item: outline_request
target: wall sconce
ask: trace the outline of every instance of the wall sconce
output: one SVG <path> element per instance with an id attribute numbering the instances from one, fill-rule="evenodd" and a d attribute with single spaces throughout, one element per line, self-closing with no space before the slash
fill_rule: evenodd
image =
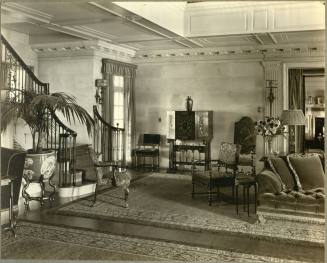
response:
<path id="1" fill-rule="evenodd" d="M 96 90 L 95 99 L 97 104 L 102 104 L 103 102 L 103 89 L 108 86 L 108 82 L 107 79 L 96 79 L 95 81 L 95 85 L 97 89 Z"/>
<path id="2" fill-rule="evenodd" d="M 272 105 L 275 99 L 275 98 L 274 94 L 273 89 L 277 89 L 277 81 L 273 80 L 266 80 L 266 88 L 270 90 L 269 91 L 267 99 L 269 102 L 269 107 L 270 105 L 269 110 L 270 108 L 269 116 L 272 116 Z"/>

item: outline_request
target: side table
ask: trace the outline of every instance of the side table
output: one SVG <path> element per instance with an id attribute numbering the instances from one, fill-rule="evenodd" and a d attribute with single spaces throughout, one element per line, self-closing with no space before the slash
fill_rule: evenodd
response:
<path id="1" fill-rule="evenodd" d="M 256 180 L 253 178 L 249 178 L 245 177 L 243 178 L 236 178 L 235 182 L 236 202 L 236 210 L 237 214 L 239 213 L 238 204 L 238 189 L 240 185 L 243 187 L 243 203 L 244 211 L 248 211 L 247 212 L 249 217 L 250 210 L 249 207 L 250 205 L 249 190 L 253 185 L 255 194 L 254 197 L 254 211 L 256 214 L 257 208 L 257 198 L 258 186 Z M 247 210 L 246 209 L 247 206 Z"/>

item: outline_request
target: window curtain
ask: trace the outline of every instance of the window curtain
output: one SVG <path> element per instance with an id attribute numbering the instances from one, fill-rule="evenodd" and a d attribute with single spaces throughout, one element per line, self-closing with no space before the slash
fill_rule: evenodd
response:
<path id="1" fill-rule="evenodd" d="M 124 80 L 124 88 L 125 110 L 124 115 L 125 123 L 125 143 L 126 147 L 125 152 L 125 157 L 127 165 L 131 164 L 132 158 L 131 154 L 132 150 L 135 146 L 135 84 L 136 70 L 137 66 L 132 64 L 121 62 L 116 61 L 108 59 L 102 59 L 102 73 L 104 77 L 108 80 L 109 86 L 106 92 L 105 91 L 104 110 L 103 115 L 105 120 L 110 124 L 113 115 L 111 106 L 113 102 L 113 99 L 111 95 L 111 91 L 113 87 L 113 75 L 123 76 Z"/>
<path id="2" fill-rule="evenodd" d="M 305 113 L 305 93 L 303 77 L 303 69 L 289 69 L 289 109 L 301 109 Z M 289 152 L 304 152 L 304 142 L 305 126 L 294 126 L 290 128 L 290 134 L 295 134 L 294 145 L 291 142 L 289 139 Z"/>

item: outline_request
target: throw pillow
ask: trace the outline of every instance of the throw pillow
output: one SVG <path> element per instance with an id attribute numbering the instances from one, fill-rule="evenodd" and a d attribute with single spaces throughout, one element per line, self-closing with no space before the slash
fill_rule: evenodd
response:
<path id="1" fill-rule="evenodd" d="M 264 170 L 257 175 L 257 179 L 259 186 L 259 191 L 262 193 L 275 193 L 273 194 L 280 193 L 283 189 L 283 184 L 279 176 L 277 175 L 273 172 L 269 170 Z"/>
<path id="2" fill-rule="evenodd" d="M 287 164 L 283 158 L 279 157 L 273 157 L 268 159 L 268 162 L 273 172 L 278 176 L 279 176 L 283 184 L 283 189 L 289 189 L 298 190 L 298 188 L 295 179 L 294 181 L 294 177 L 289 168 Z"/>
<path id="3" fill-rule="evenodd" d="M 315 188 L 324 187 L 324 173 L 320 158 L 317 154 L 306 154 L 302 155 L 295 154 L 287 156 L 290 167 L 295 176 L 299 178 L 299 186 L 300 190 L 306 190 Z"/>

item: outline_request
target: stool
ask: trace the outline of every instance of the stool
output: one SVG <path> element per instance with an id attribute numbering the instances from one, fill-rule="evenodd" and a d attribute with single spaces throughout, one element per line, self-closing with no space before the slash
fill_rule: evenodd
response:
<path id="1" fill-rule="evenodd" d="M 238 206 L 238 188 L 240 185 L 243 186 L 243 203 L 244 211 L 246 211 L 246 204 L 247 206 L 247 211 L 249 217 L 249 211 L 250 213 L 249 206 L 250 201 L 249 198 L 249 190 L 253 185 L 255 193 L 254 200 L 254 211 L 256 214 L 257 208 L 257 196 L 258 186 L 256 180 L 252 178 L 238 178 L 240 179 L 236 179 L 235 185 L 236 199 L 236 210 L 237 214 L 239 213 Z"/>

